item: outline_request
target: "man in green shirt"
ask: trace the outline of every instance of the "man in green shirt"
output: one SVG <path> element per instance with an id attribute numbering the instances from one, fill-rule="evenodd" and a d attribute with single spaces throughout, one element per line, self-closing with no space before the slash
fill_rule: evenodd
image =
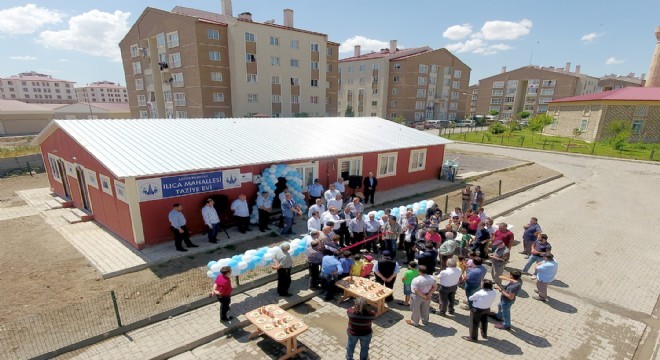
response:
<path id="1" fill-rule="evenodd" d="M 403 291 L 405 297 L 404 301 L 399 301 L 398 304 L 408 306 L 410 300 L 410 296 L 412 293 L 411 286 L 413 279 L 417 277 L 419 274 L 417 267 L 417 262 L 413 261 L 408 263 L 408 270 L 403 274 L 402 280 L 404 287 Z"/>

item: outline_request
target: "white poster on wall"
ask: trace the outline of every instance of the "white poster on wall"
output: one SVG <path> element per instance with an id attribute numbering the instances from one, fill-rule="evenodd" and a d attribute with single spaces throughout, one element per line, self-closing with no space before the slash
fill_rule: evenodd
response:
<path id="1" fill-rule="evenodd" d="M 113 196 L 113 191 L 111 187 L 110 179 L 107 175 L 99 174 L 100 183 L 102 191 L 106 193 L 111 196 Z"/>
<path id="2" fill-rule="evenodd" d="M 121 182 L 117 181 L 114 181 L 115 191 L 117 199 L 118 199 L 124 202 L 127 202 L 125 190 L 125 184 Z"/>
<path id="3" fill-rule="evenodd" d="M 73 177 L 73 178 L 77 178 L 76 169 L 75 171 L 75 166 L 73 163 L 66 161 L 64 161 L 65 165 L 65 170 L 67 175 Z"/>
<path id="4" fill-rule="evenodd" d="M 91 186 L 97 189 L 99 188 L 98 180 L 97 179 L 96 172 L 93 171 L 85 168 L 84 170 L 85 180 L 88 186 Z"/>
<path id="5" fill-rule="evenodd" d="M 241 173 L 241 183 L 250 183 L 254 180 L 252 178 L 253 174 L 251 173 Z"/>

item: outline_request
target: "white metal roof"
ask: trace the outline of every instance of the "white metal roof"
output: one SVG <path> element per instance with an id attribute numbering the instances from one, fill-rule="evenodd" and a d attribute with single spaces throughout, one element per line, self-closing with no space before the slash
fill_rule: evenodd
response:
<path id="1" fill-rule="evenodd" d="M 370 152 L 378 152 L 452 143 L 446 139 L 376 117 L 342 118 L 319 117 L 315 118 L 238 118 L 216 119 L 114 119 L 92 120 L 53 120 L 37 137 L 33 142 L 40 144 L 59 127 L 63 130 L 119 178 L 148 176 L 220 168 L 234 168 L 239 166 L 278 163 L 288 161 L 333 157 Z"/>

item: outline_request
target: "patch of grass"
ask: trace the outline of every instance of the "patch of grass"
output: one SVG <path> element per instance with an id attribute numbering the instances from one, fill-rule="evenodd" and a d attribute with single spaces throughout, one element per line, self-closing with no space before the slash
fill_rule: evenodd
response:
<path id="1" fill-rule="evenodd" d="M 552 151 L 585 154 L 631 159 L 660 161 L 660 144 L 631 144 L 627 146 L 622 150 L 616 150 L 611 147 L 600 142 L 590 143 L 582 140 L 566 137 L 544 136 L 537 133 L 532 133 L 529 129 L 525 129 L 510 134 L 507 133 L 498 135 L 493 135 L 483 131 L 451 134 L 451 133 L 442 135 L 449 139 L 477 143 L 492 144 L 515 147 L 548 150 Z"/>
<path id="2" fill-rule="evenodd" d="M 23 156 L 28 155 L 36 154 L 40 152 L 40 148 L 37 146 L 16 146 L 12 147 L 0 147 L 0 158 L 6 158 Z"/>

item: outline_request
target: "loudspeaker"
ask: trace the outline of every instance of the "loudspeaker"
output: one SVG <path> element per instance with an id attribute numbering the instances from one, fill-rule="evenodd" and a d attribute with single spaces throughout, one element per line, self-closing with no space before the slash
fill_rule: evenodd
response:
<path id="1" fill-rule="evenodd" d="M 362 185 L 363 181 L 363 177 L 358 175 L 348 176 L 348 183 L 349 181 L 348 187 L 353 188 L 351 189 L 360 188 Z"/>

